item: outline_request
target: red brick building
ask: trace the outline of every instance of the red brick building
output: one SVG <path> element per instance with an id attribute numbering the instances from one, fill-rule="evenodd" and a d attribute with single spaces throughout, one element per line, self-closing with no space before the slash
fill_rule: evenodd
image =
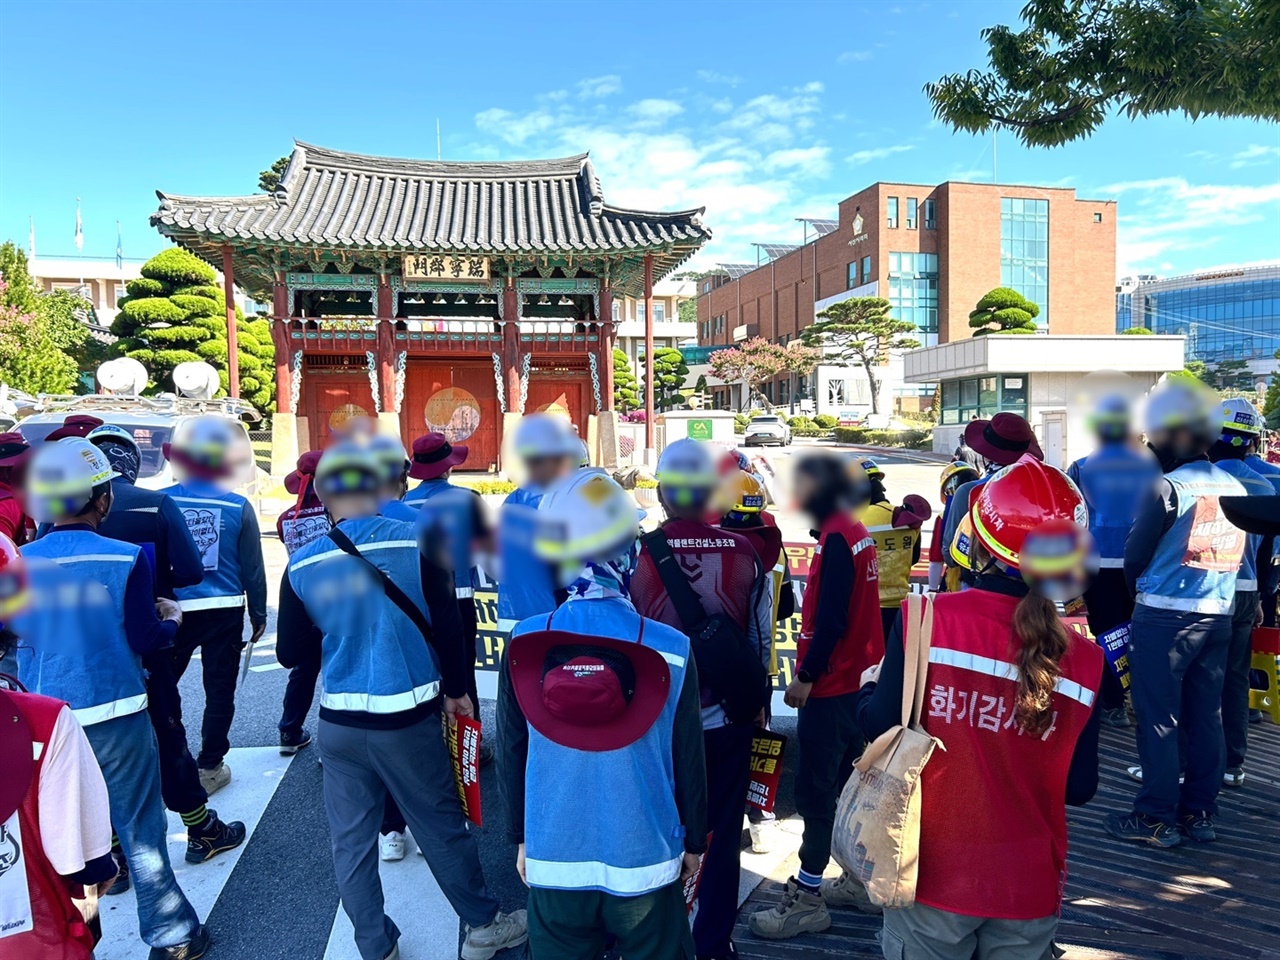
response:
<path id="1" fill-rule="evenodd" d="M 936 186 L 878 182 L 841 202 L 837 221 L 809 221 L 817 237 L 758 266 L 730 264 L 699 283 L 698 340 L 702 346 L 729 346 L 755 336 L 786 344 L 795 339 L 821 309 L 846 297 L 877 295 L 891 300 L 894 316 L 916 322 L 924 346 L 970 337 L 968 316 L 981 296 L 994 287 L 1010 285 L 1040 305 L 1039 325 L 1053 334 L 1107 334 L 1114 331 L 1116 202 L 1076 199 L 1075 190 L 1018 185 L 947 182 Z M 765 392 L 777 404 L 791 400 L 788 381 L 781 380 Z M 718 405 L 727 405 L 727 387 L 715 390 Z"/>

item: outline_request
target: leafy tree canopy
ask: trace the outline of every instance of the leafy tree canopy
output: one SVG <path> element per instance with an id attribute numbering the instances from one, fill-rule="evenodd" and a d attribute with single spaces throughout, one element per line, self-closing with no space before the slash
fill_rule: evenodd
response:
<path id="1" fill-rule="evenodd" d="M 1033 334 L 1038 330 L 1034 320 L 1040 313 L 1039 306 L 1011 288 L 1002 287 L 993 289 L 980 299 L 975 310 L 969 314 L 969 326 L 975 330 L 975 336 L 993 333 L 1022 334 Z"/>
<path id="2" fill-rule="evenodd" d="M 629 360 L 625 352 L 615 347 L 613 354 L 614 378 L 614 403 L 616 408 L 624 413 L 635 409 L 640 406 L 638 391 L 638 382 L 631 368 Z"/>
<path id="3" fill-rule="evenodd" d="M 758 395 L 764 383 L 771 381 L 783 373 L 793 373 L 806 377 L 821 361 L 820 352 L 798 342 L 785 347 L 755 336 L 736 347 L 719 350 L 711 354 L 709 364 L 712 375 L 728 383 L 745 382 L 748 386 L 748 399 Z"/>
<path id="4" fill-rule="evenodd" d="M 814 323 L 801 332 L 803 343 L 820 349 L 827 359 L 846 365 L 862 366 L 869 380 L 872 412 L 878 413 L 879 378 L 875 369 L 886 363 L 890 351 L 912 349 L 920 346 L 920 342 L 912 336 L 917 329 L 914 323 L 893 318 L 890 314 L 890 301 L 879 297 L 854 297 L 831 305 L 819 313 Z"/>
<path id="5" fill-rule="evenodd" d="M 218 369 L 223 391 L 227 389 L 228 344 L 226 338 L 226 308 L 223 292 L 214 285 L 217 276 L 213 268 L 185 250 L 175 247 L 163 251 L 142 265 L 142 278 L 130 282 L 119 313 L 110 328 L 118 338 L 114 352 L 139 360 L 149 372 L 154 389 L 171 390 L 173 368 L 183 362 L 204 361 Z M 237 328 L 238 364 L 242 397 L 263 412 L 274 410 L 274 348 L 268 323 L 260 319 L 246 320 L 237 306 L 235 313 Z"/>
<path id="6" fill-rule="evenodd" d="M 273 193 L 278 188 L 280 180 L 288 165 L 290 157 L 284 156 L 275 161 L 269 169 L 260 172 L 259 183 L 259 189 L 267 193 Z"/>
<path id="7" fill-rule="evenodd" d="M 1055 146 L 1088 136 L 1100 126 L 1110 111 L 1118 109 L 1131 118 L 1179 112 L 1196 119 L 1209 116 L 1280 120 L 1280 5 L 1273 0 L 1032 0 L 1021 10 L 1022 30 L 1000 25 L 983 30 L 990 68 L 945 76 L 924 88 L 938 118 L 956 129 L 978 134 L 995 126 L 1009 128 L 1028 146 Z"/>
<path id="8" fill-rule="evenodd" d="M 697 323 L 697 299 L 691 298 L 678 303 L 678 319 L 680 322 Z"/>
<path id="9" fill-rule="evenodd" d="M 1273 376 L 1265 396 L 1261 412 L 1269 430 L 1280 430 L 1280 376 Z M 1275 358 L 1280 359 L 1280 350 L 1276 350 Z"/>
<path id="10" fill-rule="evenodd" d="M 1154 335 L 1152 330 L 1146 327 L 1138 326 L 1130 327 L 1122 331 L 1122 334 L 1127 335 Z"/>
<path id="11" fill-rule="evenodd" d="M 680 351 L 673 348 L 658 348 L 654 352 L 655 406 L 657 410 L 673 409 L 681 399 L 680 391 L 684 385 L 689 369 Z"/>
<path id="12" fill-rule="evenodd" d="M 94 345 L 86 321 L 92 317 L 92 306 L 88 301 L 67 291 L 40 292 L 29 273 L 25 252 L 11 242 L 0 243 L 0 380 L 13 388 L 30 393 L 68 393 L 75 389 L 84 364 L 93 363 Z"/>

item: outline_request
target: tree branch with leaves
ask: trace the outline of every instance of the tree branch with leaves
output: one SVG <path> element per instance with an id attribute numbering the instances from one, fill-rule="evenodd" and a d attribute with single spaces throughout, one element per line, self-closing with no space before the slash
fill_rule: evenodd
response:
<path id="1" fill-rule="evenodd" d="M 975 330 L 974 336 L 993 334 L 1035 334 L 1038 329 L 1035 319 L 1040 313 L 1040 307 L 1012 288 L 1000 287 L 990 291 L 979 300 L 974 311 L 969 314 L 969 326 Z"/>
<path id="2" fill-rule="evenodd" d="M 802 332 L 802 342 L 813 348 L 827 361 L 846 366 L 862 366 L 869 382 L 872 413 L 879 413 L 879 388 L 881 380 L 877 372 L 888 360 L 890 351 L 913 349 L 921 345 L 912 335 L 918 331 L 914 323 L 893 318 L 890 313 L 891 306 L 888 300 L 880 297 L 854 297 L 831 305 L 819 313 L 814 323 Z"/>

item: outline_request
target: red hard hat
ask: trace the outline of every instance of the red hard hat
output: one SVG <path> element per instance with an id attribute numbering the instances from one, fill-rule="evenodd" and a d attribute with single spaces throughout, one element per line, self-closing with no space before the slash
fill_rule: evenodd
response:
<path id="1" fill-rule="evenodd" d="M 1050 524 L 1055 528 L 1063 521 L 1087 531 L 1088 514 L 1084 499 L 1079 490 L 1065 473 L 1027 454 L 1015 463 L 1002 469 L 974 491 L 969 510 L 975 537 L 997 560 L 1015 569 L 1019 568 L 1019 557 L 1028 534 Z"/>
<path id="2" fill-rule="evenodd" d="M 16 545 L 8 536 L 0 533 L 0 621 L 7 622 L 10 618 L 24 609 L 28 599 L 27 575 L 24 561 Z"/>

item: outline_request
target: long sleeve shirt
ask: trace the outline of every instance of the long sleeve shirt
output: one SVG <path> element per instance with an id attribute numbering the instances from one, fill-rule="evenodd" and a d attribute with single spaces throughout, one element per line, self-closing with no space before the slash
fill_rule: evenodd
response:
<path id="1" fill-rule="evenodd" d="M 863 685 L 855 708 L 858 725 L 868 744 L 901 721 L 903 683 L 905 668 L 905 651 L 900 618 L 886 642 L 885 656 L 877 682 Z M 1068 774 L 1065 803 L 1077 806 L 1086 804 L 1095 795 L 1098 784 L 1098 750 L 1101 720 L 1101 697 L 1097 697 L 1090 717 L 1076 744 Z M 1028 589 L 1024 583 L 997 575 L 984 575 L 977 578 L 974 588 L 1015 596 L 1024 596 Z"/>
<path id="2" fill-rule="evenodd" d="M 267 590 L 265 566 L 261 541 L 261 534 L 256 514 L 247 503 L 241 511 L 241 525 L 239 537 L 239 552 L 242 578 L 245 590 L 250 623 L 254 628 L 267 624 Z"/>
<path id="3" fill-rule="evenodd" d="M 684 681 L 677 704 L 672 733 L 672 754 L 675 788 L 675 804 L 685 831 L 685 848 L 688 853 L 701 854 L 707 849 L 707 793 L 704 745 L 698 678 L 694 658 L 690 656 L 686 663 Z M 498 767 L 500 789 L 504 798 L 508 819 L 508 839 L 516 844 L 524 842 L 526 782 L 529 742 L 528 722 L 520 707 L 512 686 L 507 659 L 503 657 L 499 670 L 497 700 L 497 720 L 502 746 Z"/>

